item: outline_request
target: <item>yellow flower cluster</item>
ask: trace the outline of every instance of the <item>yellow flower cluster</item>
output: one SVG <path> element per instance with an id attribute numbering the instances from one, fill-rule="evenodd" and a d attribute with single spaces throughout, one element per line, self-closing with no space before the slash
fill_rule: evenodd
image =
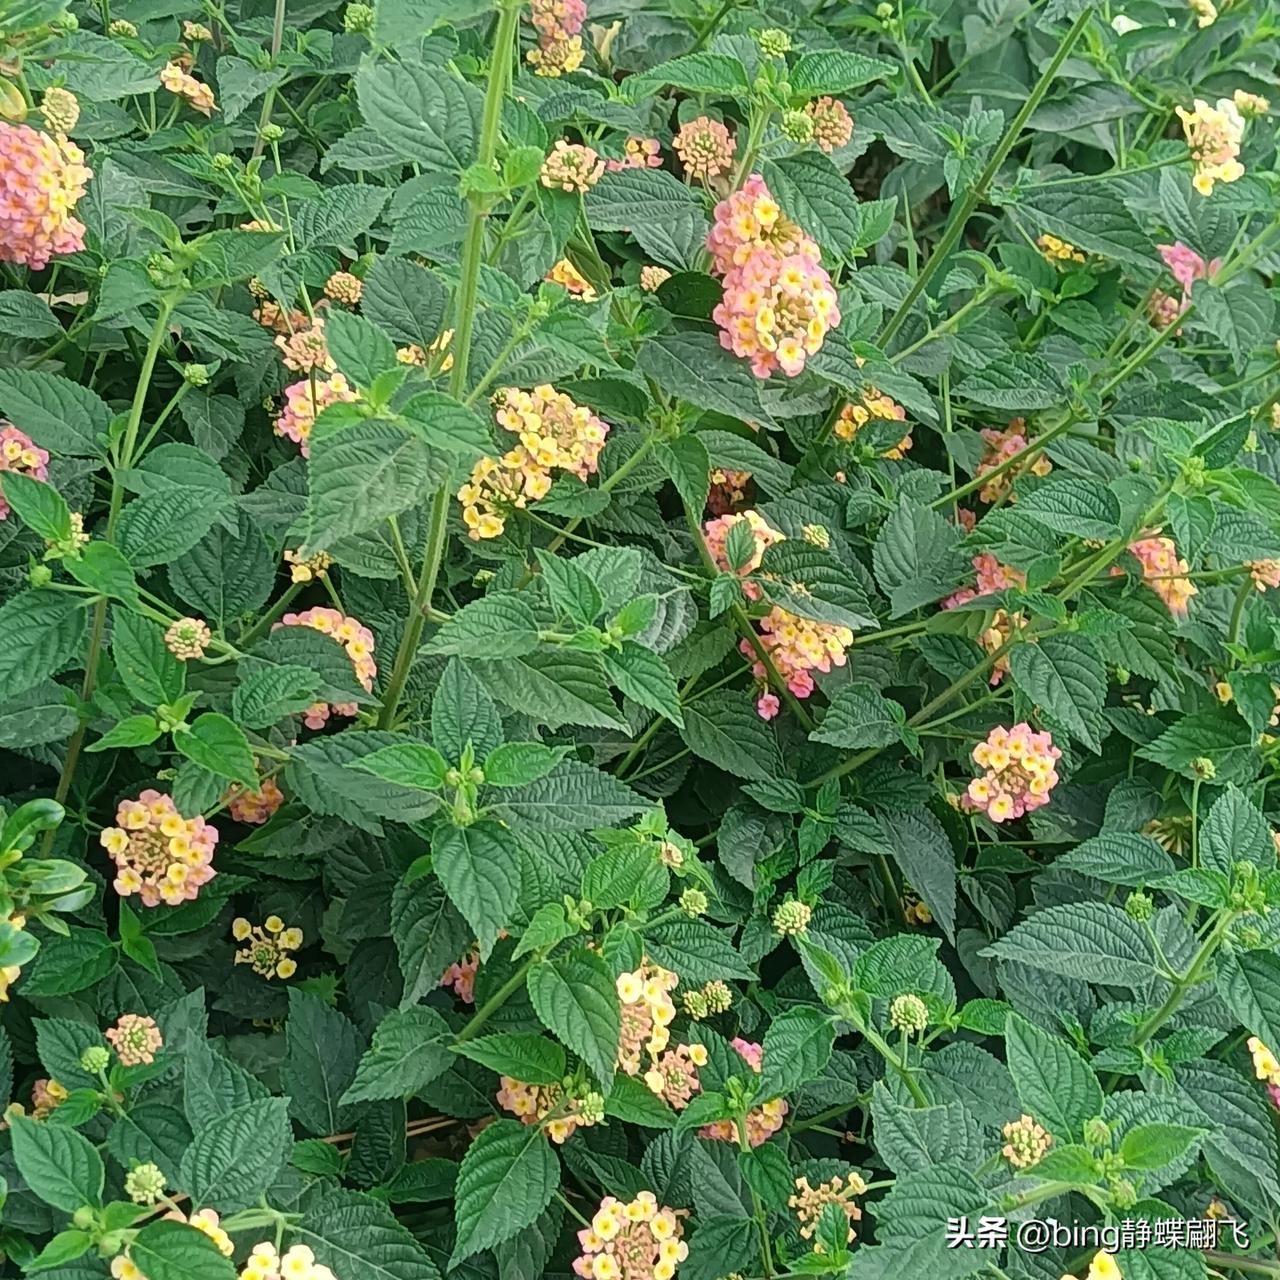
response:
<path id="1" fill-rule="evenodd" d="M 1190 113 L 1180 106 L 1175 109 L 1182 123 L 1185 137 L 1195 167 L 1192 184 L 1196 191 L 1207 198 L 1211 193 L 1216 182 L 1231 183 L 1243 176 L 1244 169 L 1238 158 L 1244 129 L 1244 118 L 1233 99 L 1221 98 L 1211 107 L 1206 101 L 1197 98 Z"/>
<path id="2" fill-rule="evenodd" d="M 338 1280 L 330 1268 L 316 1262 L 313 1251 L 306 1245 L 294 1245 L 281 1255 L 273 1243 L 264 1242 L 255 1246 L 239 1275 L 239 1280 Z"/>
<path id="3" fill-rule="evenodd" d="M 652 1064 L 669 1044 L 670 1035 L 669 1028 L 676 1015 L 676 1009 L 670 993 L 678 984 L 678 975 L 651 963 L 645 963 L 639 969 L 619 975 L 616 981 L 616 988 L 621 1006 L 622 1026 L 618 1054 L 618 1066 L 629 1075 L 640 1075 L 642 1064 L 642 1053 L 647 1053 Z"/>
<path id="4" fill-rule="evenodd" d="M 303 946 L 303 931 L 298 928 L 286 928 L 280 916 L 270 915 L 260 927 L 254 925 L 244 917 L 237 917 L 232 923 L 232 934 L 236 941 L 247 944 L 235 953 L 235 964 L 250 964 L 254 972 L 269 980 L 276 976 L 286 980 L 296 972 L 296 962 L 288 953 Z"/>
<path id="5" fill-rule="evenodd" d="M 852 442 L 860 430 L 871 420 L 902 421 L 907 417 L 904 408 L 874 387 L 865 387 L 860 394 L 859 401 L 846 403 L 833 426 L 833 434 L 839 439 Z M 886 449 L 880 456 L 890 460 L 901 460 L 914 444 L 908 431 L 896 444 Z"/>
<path id="6" fill-rule="evenodd" d="M 1047 233 L 1037 238 L 1037 244 L 1045 258 L 1050 262 L 1059 266 L 1065 263 L 1085 263 L 1086 255 L 1069 243 Z"/>
<path id="7" fill-rule="evenodd" d="M 555 469 L 569 471 L 584 480 L 595 472 L 609 427 L 586 407 L 577 405 L 571 398 L 545 383 L 529 392 L 509 387 L 494 396 L 497 423 L 517 437 L 519 444 L 500 458 L 482 458 L 476 463 L 468 480 L 457 493 L 471 540 L 501 537 L 509 513 L 545 496 L 550 489 Z"/>
<path id="8" fill-rule="evenodd" d="M 453 353 L 447 350 L 454 334 L 454 329 L 445 329 L 424 348 L 414 343 L 397 349 L 396 358 L 402 364 L 425 368 L 432 372 L 447 372 L 452 368 L 454 361 Z M 432 357 L 439 357 L 443 353 L 438 369 L 431 370 L 434 362 Z"/>
<path id="9" fill-rule="evenodd" d="M 589 281 L 583 276 L 569 259 L 563 257 L 553 267 L 545 278 L 548 282 L 558 284 L 565 288 L 572 297 L 584 302 L 595 302 L 599 296 Z"/>
<path id="10" fill-rule="evenodd" d="M 807 1176 L 795 1179 L 796 1193 L 789 1197 L 787 1206 L 793 1209 L 800 1224 L 800 1235 L 806 1239 L 811 1239 L 815 1232 L 823 1210 L 827 1204 L 838 1204 L 850 1221 L 847 1241 L 852 1242 L 857 1236 L 852 1224 L 862 1218 L 861 1208 L 853 1202 L 853 1198 L 866 1192 L 866 1182 L 855 1172 L 851 1172 L 845 1177 L 839 1175 L 811 1187 Z"/>
<path id="11" fill-rule="evenodd" d="M 678 1264 L 688 1256 L 688 1247 L 681 1238 L 682 1230 L 679 1217 L 673 1209 L 659 1206 L 655 1194 L 642 1190 L 632 1201 L 624 1203 L 611 1196 L 603 1199 L 589 1226 L 577 1232 L 583 1252 L 572 1264 L 573 1272 L 584 1280 L 672 1280 Z"/>
<path id="12" fill-rule="evenodd" d="M 206 116 L 210 116 L 216 105 L 213 91 L 210 86 L 199 81 L 178 63 L 170 62 L 159 73 L 160 84 L 170 92 L 187 100 L 194 109 Z"/>
<path id="13" fill-rule="evenodd" d="M 1256 1077 L 1272 1085 L 1280 1086 L 1280 1062 L 1270 1048 L 1261 1041 L 1257 1036 L 1248 1038 L 1247 1046 L 1252 1056 Z"/>

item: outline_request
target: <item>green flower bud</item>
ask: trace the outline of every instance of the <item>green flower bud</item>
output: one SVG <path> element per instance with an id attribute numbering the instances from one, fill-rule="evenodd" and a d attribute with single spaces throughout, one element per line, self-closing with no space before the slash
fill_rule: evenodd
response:
<path id="1" fill-rule="evenodd" d="M 182 373 L 185 382 L 194 387 L 202 387 L 207 386 L 210 380 L 210 373 L 206 365 L 194 363 L 188 363 L 183 366 Z"/>
<path id="2" fill-rule="evenodd" d="M 343 27 L 348 33 L 367 34 L 372 31 L 375 17 L 374 8 L 370 5 L 362 3 L 353 3 L 347 6 L 343 16 Z"/>
<path id="3" fill-rule="evenodd" d="M 284 137 L 284 129 L 273 121 L 263 125 L 259 131 L 259 135 L 262 141 L 269 144 L 278 142 Z"/>
<path id="4" fill-rule="evenodd" d="M 889 1013 L 890 1026 L 896 1031 L 911 1034 L 921 1033 L 927 1028 L 929 1021 L 928 1009 L 923 1000 L 912 992 L 895 997 L 890 1006 Z"/>
<path id="5" fill-rule="evenodd" d="M 805 903 L 796 899 L 787 899 L 775 911 L 772 922 L 774 930 L 782 936 L 804 935 L 812 916 L 812 908 Z"/>
<path id="6" fill-rule="evenodd" d="M 451 768 L 446 771 L 444 778 L 445 785 L 454 788 L 460 786 L 463 780 L 463 776 L 460 770 L 456 768 Z"/>
<path id="7" fill-rule="evenodd" d="M 125 1176 L 125 1191 L 135 1203 L 147 1205 L 155 1204 L 163 1194 L 166 1184 L 164 1173 L 153 1163 L 145 1163 L 137 1166 Z"/>
<path id="8" fill-rule="evenodd" d="M 681 909 L 690 917 L 699 917 L 706 913 L 708 906 L 708 900 L 706 894 L 700 890 L 693 888 L 687 888 L 681 895 L 679 902 Z"/>
<path id="9" fill-rule="evenodd" d="M 49 566 L 44 564 L 38 564 L 32 566 L 29 572 L 29 582 L 34 587 L 41 587 L 46 586 L 53 580 L 53 573 Z"/>
<path id="10" fill-rule="evenodd" d="M 212 165 L 215 170 L 219 172 L 226 172 L 232 169 L 235 165 L 235 157 L 228 153 L 216 153 L 212 158 Z"/>
<path id="11" fill-rule="evenodd" d="M 82 1069 L 90 1074 L 96 1075 L 107 1068 L 110 1062 L 110 1052 L 104 1045 L 92 1045 L 85 1049 L 80 1058 L 80 1065 Z"/>
<path id="12" fill-rule="evenodd" d="M 1191 763 L 1192 770 L 1200 780 L 1213 780 L 1216 776 L 1216 766 L 1210 757 L 1201 756 L 1194 759 Z"/>
<path id="13" fill-rule="evenodd" d="M 485 776 L 483 770 L 478 767 L 473 767 L 468 771 L 467 778 L 472 784 L 479 785 L 483 784 L 485 780 Z"/>
<path id="14" fill-rule="evenodd" d="M 1111 1132 L 1109 1126 L 1099 1117 L 1086 1122 L 1084 1133 L 1086 1143 L 1093 1147 L 1108 1147 L 1111 1142 Z"/>
<path id="15" fill-rule="evenodd" d="M 86 1205 L 79 1208 L 74 1212 L 72 1220 L 73 1225 L 76 1229 L 84 1231 L 94 1226 L 96 1216 L 92 1207 Z"/>
<path id="16" fill-rule="evenodd" d="M 761 50 L 767 57 L 780 58 L 792 49 L 791 38 L 787 32 L 778 28 L 766 28 L 755 33 L 757 42 Z"/>
<path id="17" fill-rule="evenodd" d="M 1130 918 L 1139 923 L 1150 920 L 1154 911 L 1154 901 L 1151 896 L 1141 891 L 1135 891 L 1128 896 L 1125 902 L 1125 911 Z"/>
<path id="18" fill-rule="evenodd" d="M 1129 1180 L 1118 1177 L 1110 1181 L 1109 1186 L 1113 1208 L 1123 1211 L 1133 1208 L 1138 1199 L 1136 1190 Z"/>
<path id="19" fill-rule="evenodd" d="M 576 1114 L 584 1125 L 595 1125 L 603 1122 L 605 1115 L 605 1105 L 603 1097 L 599 1092 L 591 1091 L 579 1097 Z"/>
<path id="20" fill-rule="evenodd" d="M 138 35 L 138 29 L 133 23 L 125 19 L 118 18 L 111 21 L 107 30 L 109 35 L 118 38 L 129 38 L 136 39 Z"/>

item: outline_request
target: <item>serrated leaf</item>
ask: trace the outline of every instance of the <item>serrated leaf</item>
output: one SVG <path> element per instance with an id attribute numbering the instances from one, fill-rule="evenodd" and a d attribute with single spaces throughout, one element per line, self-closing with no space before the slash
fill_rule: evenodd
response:
<path id="1" fill-rule="evenodd" d="M 649 802 L 625 784 L 611 775 L 575 759 L 563 759 L 543 776 L 521 787 L 504 791 L 494 804 L 503 815 L 516 823 L 525 823 L 540 831 L 580 831 L 598 827 L 621 826 L 629 818 L 649 807 Z"/>
<path id="2" fill-rule="evenodd" d="M 984 953 L 1019 962 L 1067 977 L 1114 986 L 1143 987 L 1155 974 L 1150 943 L 1142 930 L 1121 908 L 1099 902 L 1059 904 L 1038 910 L 986 949 Z"/>
<path id="3" fill-rule="evenodd" d="M 693 753 L 737 777 L 762 781 L 781 775 L 783 771 L 776 741 L 767 723 L 760 719 L 749 699 L 740 692 L 721 690 L 692 702 L 684 708 L 683 738 Z"/>
<path id="4" fill-rule="evenodd" d="M 198 1205 L 215 1204 L 224 1212 L 233 1212 L 255 1204 L 277 1176 L 287 1158 L 292 1139 L 287 1112 L 286 1098 L 265 1098 L 237 1108 L 198 1129 L 181 1161 L 180 1184 Z"/>
<path id="5" fill-rule="evenodd" d="M 180 753 L 210 772 L 243 784 L 251 790 L 257 790 L 258 781 L 253 754 L 243 731 L 229 717 L 213 712 L 206 712 L 195 719 L 186 730 L 173 734 L 174 745 Z"/>
<path id="6" fill-rule="evenodd" d="M 432 838 L 432 865 L 449 896 L 472 927 L 479 942 L 481 959 L 487 958 L 499 933 L 510 921 L 514 912 L 520 887 L 518 848 L 513 836 L 494 822 L 482 821 L 465 828 L 441 826 Z"/>
<path id="7" fill-rule="evenodd" d="M 1045 714 L 1063 725 L 1071 735 L 1096 752 L 1102 750 L 1099 729 L 1107 685 L 1106 669 L 1090 641 L 1081 635 L 1054 635 L 1037 642 L 1016 644 L 1009 654 L 1010 672 L 1018 685 Z"/>
<path id="8" fill-rule="evenodd" d="M 901 740 L 905 714 L 900 704 L 886 698 L 872 685 L 863 681 L 855 681 L 838 688 L 818 728 L 810 734 L 810 740 L 847 749 L 886 746 Z"/>
<path id="9" fill-rule="evenodd" d="M 1102 1114 L 1103 1098 L 1101 1086 L 1089 1065 L 1063 1040 L 1034 1025 L 1017 1013 L 1009 1013 L 1005 1028 L 1007 1061 L 1019 1100 L 1028 1113 L 1045 1125 L 1058 1141 L 1069 1141 L 1082 1135 L 1084 1123 Z"/>
<path id="10" fill-rule="evenodd" d="M 375 1028 L 371 1046 L 361 1059 L 353 1080 L 340 1100 L 347 1105 L 392 1098 L 407 1098 L 447 1071 L 452 1062 L 452 1051 L 447 1042 L 451 1035 L 448 1025 L 437 1011 L 423 1006 L 389 1012 Z"/>
<path id="11" fill-rule="evenodd" d="M 528 1084 L 543 1085 L 559 1085 L 564 1077 L 566 1066 L 564 1050 L 551 1039 L 532 1033 L 500 1033 L 453 1045 L 453 1050 L 501 1075 L 506 1075 Z"/>
<path id="12" fill-rule="evenodd" d="M 101 1203 L 105 1174 L 101 1158 L 92 1144 L 78 1132 L 66 1126 L 46 1124 L 20 1116 L 13 1116 L 10 1123 L 14 1161 L 24 1182 L 41 1200 L 55 1208 L 70 1213 L 85 1205 Z"/>
<path id="13" fill-rule="evenodd" d="M 566 956 L 541 962 L 530 969 L 527 979 L 528 992 L 535 1011 L 543 1024 L 590 1067 L 606 1094 L 612 1083 L 620 1031 L 620 1010 L 612 974 L 602 958 L 584 949 L 578 949 Z"/>

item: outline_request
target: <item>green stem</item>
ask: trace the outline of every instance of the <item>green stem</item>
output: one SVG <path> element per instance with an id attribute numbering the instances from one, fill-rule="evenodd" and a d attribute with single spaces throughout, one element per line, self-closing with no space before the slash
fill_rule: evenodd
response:
<path id="1" fill-rule="evenodd" d="M 259 118 L 258 126 L 252 152 L 252 159 L 257 159 L 262 153 L 265 142 L 262 131 L 270 121 L 277 87 L 273 84 L 265 94 Z M 271 62 L 273 66 L 278 58 L 282 44 L 287 0 L 276 0 L 273 18 L 273 25 L 270 49 Z"/>
<path id="2" fill-rule="evenodd" d="M 293 601 L 303 588 L 304 584 L 295 582 L 290 584 L 267 613 L 238 638 L 238 647 L 243 650 L 247 649 L 264 634 Z"/>
<path id="3" fill-rule="evenodd" d="M 1032 114 L 1036 110 L 1091 17 L 1094 6 L 1086 5 L 1065 35 L 1056 52 L 1002 138 L 980 175 L 951 219 L 942 238 L 900 305 L 886 325 L 877 343 L 883 349 L 899 330 L 932 277 L 948 258 L 961 238 L 968 220 L 985 197 L 988 189 Z"/>
<path id="4" fill-rule="evenodd" d="M 1215 926 L 1199 949 L 1183 976 L 1175 981 L 1169 995 L 1163 1003 L 1138 1029 L 1132 1042 L 1132 1047 L 1141 1048 L 1174 1015 L 1188 992 L 1199 982 L 1205 968 L 1225 936 L 1236 915 L 1230 911 L 1222 911 Z"/>
<path id="5" fill-rule="evenodd" d="M 526 975 L 534 962 L 534 957 L 529 957 L 476 1012 L 465 1026 L 455 1037 L 455 1043 L 462 1043 L 474 1037 L 485 1023 L 525 981 Z"/>
<path id="6" fill-rule="evenodd" d="M 1228 646 L 1238 645 L 1240 637 L 1246 605 L 1255 590 L 1255 586 L 1251 576 L 1246 576 L 1241 583 L 1234 603 L 1230 619 L 1227 640 Z M 1232 657 L 1230 661 L 1232 666 L 1236 666 L 1236 660 Z"/>

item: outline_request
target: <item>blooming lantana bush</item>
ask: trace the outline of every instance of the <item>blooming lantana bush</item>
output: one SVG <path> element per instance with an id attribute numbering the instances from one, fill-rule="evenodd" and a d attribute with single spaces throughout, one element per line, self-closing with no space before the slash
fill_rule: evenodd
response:
<path id="1" fill-rule="evenodd" d="M 0 420 L 0 1250 L 5 1272 L 74 1280 L 775 1280 L 797 1276 L 1154 1280 L 1279 1274 L 1280 814 L 1280 362 L 1277 352 L 1276 14 L 1260 0 L 1038 6 L 482 3 L 79 5 L 0 6 Z M 1032 1256 L 995 1229 L 1033 1215 L 1081 1227 Z"/>

